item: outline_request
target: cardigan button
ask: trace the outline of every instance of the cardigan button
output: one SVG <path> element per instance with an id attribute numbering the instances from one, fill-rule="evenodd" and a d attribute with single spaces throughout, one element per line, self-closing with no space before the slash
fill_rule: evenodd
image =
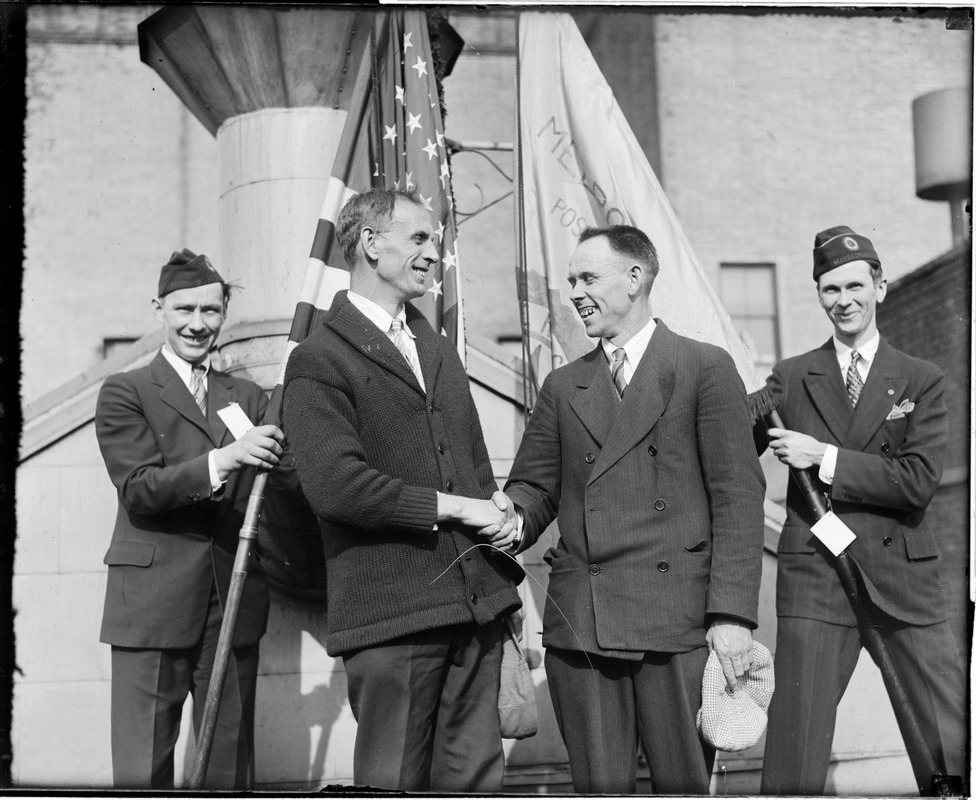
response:
<path id="1" fill-rule="evenodd" d="M 653 444 L 648 447 L 648 452 L 652 457 L 657 455 L 657 449 Z"/>
<path id="2" fill-rule="evenodd" d="M 585 457 L 585 462 L 589 464 L 593 463 L 595 461 L 595 457 L 593 453 L 591 452 L 592 453 L 587 453 Z"/>
<path id="3" fill-rule="evenodd" d="M 664 573 L 669 570 L 669 565 L 667 561 L 662 561 L 657 564 L 657 568 L 659 572 Z"/>
<path id="4" fill-rule="evenodd" d="M 447 492 L 452 493 L 454 490 L 454 486 L 453 481 L 449 480 L 446 485 L 446 488 Z"/>
<path id="5" fill-rule="evenodd" d="M 887 442 L 883 442 L 880 448 L 883 453 L 888 453 L 890 450 L 890 444 Z"/>
<path id="6" fill-rule="evenodd" d="M 890 547 L 892 543 L 892 539 L 890 536 L 886 536 L 885 538 L 884 536 L 883 542 L 882 542 L 885 547 Z"/>
<path id="7" fill-rule="evenodd" d="M 654 504 L 654 508 L 658 511 L 662 511 L 666 509 L 666 504 L 664 500 L 658 499 Z"/>
<path id="8" fill-rule="evenodd" d="M 444 455 L 445 451 L 445 448 L 443 444 L 439 444 L 441 445 L 438 445 L 438 451 L 440 455 Z"/>
<path id="9" fill-rule="evenodd" d="M 589 568 L 589 573 L 594 576 L 600 574 L 601 570 L 600 566 L 596 564 L 592 564 Z"/>
<path id="10" fill-rule="evenodd" d="M 470 598 L 472 605 L 476 605 L 478 602 L 478 598 L 477 594 L 472 594 Z"/>

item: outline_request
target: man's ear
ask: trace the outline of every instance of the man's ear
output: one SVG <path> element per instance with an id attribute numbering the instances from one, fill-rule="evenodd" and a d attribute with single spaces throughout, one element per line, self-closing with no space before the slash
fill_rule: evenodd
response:
<path id="1" fill-rule="evenodd" d="M 161 322 L 163 321 L 163 310 L 161 301 L 154 297 L 151 301 L 151 305 L 155 318 Z"/>
<path id="2" fill-rule="evenodd" d="M 876 302 L 879 304 L 883 303 L 886 296 L 887 288 L 887 279 L 882 279 L 877 286 L 876 293 Z"/>
<path id="3" fill-rule="evenodd" d="M 628 269 L 628 292 L 632 297 L 642 292 L 644 279 L 644 268 L 639 264 L 633 264 Z"/>
<path id="4" fill-rule="evenodd" d="M 375 230 L 368 226 L 364 226 L 360 232 L 360 243 L 368 260 L 373 261 L 378 260 L 377 234 Z"/>

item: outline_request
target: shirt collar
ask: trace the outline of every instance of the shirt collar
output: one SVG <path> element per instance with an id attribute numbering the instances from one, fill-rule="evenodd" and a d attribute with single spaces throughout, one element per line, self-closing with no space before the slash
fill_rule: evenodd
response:
<path id="1" fill-rule="evenodd" d="M 869 365 L 874 361 L 880 342 L 880 334 L 877 330 L 874 335 L 867 341 L 856 348 L 861 359 Z M 839 341 L 835 335 L 833 342 L 837 359 L 840 366 L 845 370 L 849 363 L 852 350 L 854 349 Z"/>
<path id="2" fill-rule="evenodd" d="M 622 346 L 626 353 L 627 360 L 634 370 L 646 351 L 656 326 L 652 317 L 644 327 L 633 336 L 626 344 Z M 608 362 L 613 362 L 612 354 L 620 345 L 613 344 L 607 339 L 600 339 Z"/>
<path id="3" fill-rule="evenodd" d="M 165 343 L 161 349 L 162 355 L 174 369 L 185 385 L 189 386 L 192 374 L 192 365 L 174 353 L 169 348 Z M 209 355 L 201 363 L 204 368 L 204 377 L 206 377 L 210 370 L 210 358 Z"/>
<path id="4" fill-rule="evenodd" d="M 361 295 L 349 290 L 347 296 L 350 302 L 384 333 L 389 333 L 394 317 L 373 301 Z M 403 329 L 410 338 L 415 339 L 415 335 L 407 324 L 404 306 L 396 316 L 403 324 Z"/>

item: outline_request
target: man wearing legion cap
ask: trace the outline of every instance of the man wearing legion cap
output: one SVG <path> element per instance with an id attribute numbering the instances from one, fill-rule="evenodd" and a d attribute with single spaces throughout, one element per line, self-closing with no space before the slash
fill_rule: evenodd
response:
<path id="1" fill-rule="evenodd" d="M 256 467 L 269 470 L 278 464 L 283 436 L 276 426 L 260 424 L 268 401 L 258 385 L 213 369 L 209 358 L 225 317 L 230 289 L 206 257 L 184 249 L 162 267 L 152 309 L 164 332 L 164 346 L 147 366 L 106 378 L 99 395 L 95 423 L 99 447 L 118 496 L 118 512 L 111 543 L 105 557 L 108 575 L 100 640 L 112 646 L 111 724 L 114 783 L 120 789 L 172 789 L 174 785 L 174 750 L 186 695 L 194 695 L 194 726 L 199 729 L 242 521 Z M 265 629 L 269 602 L 266 579 L 252 563 L 245 588 L 216 729 L 207 782 L 210 788 L 245 789 L 253 782 L 253 726 L 259 640 Z M 235 436 L 217 413 L 234 403 L 256 426 Z"/>
<path id="2" fill-rule="evenodd" d="M 782 463 L 814 473 L 833 513 L 857 536 L 846 549 L 855 565 L 861 595 L 872 625 L 880 631 L 919 727 L 937 763 L 916 766 L 916 780 L 922 793 L 929 792 L 933 775 L 966 775 L 965 685 L 963 663 L 947 623 L 936 531 L 925 522 L 925 511 L 940 482 L 947 437 L 947 411 L 943 397 L 944 377 L 936 366 L 898 351 L 879 337 L 876 322 L 877 307 L 885 300 L 886 286 L 878 253 L 869 239 L 842 225 L 816 234 L 813 252 L 813 275 L 820 303 L 834 327 L 834 335 L 819 348 L 777 364 L 767 383 L 786 427 L 767 430 L 768 444 Z M 838 704 L 845 691 L 863 645 L 854 614 L 831 562 L 833 556 L 811 531 L 814 518 L 797 483 L 790 481 L 787 498 L 787 515 L 778 546 L 777 605 L 778 627 L 775 658 L 776 689 L 770 706 L 762 782 L 764 795 L 823 794 Z"/>

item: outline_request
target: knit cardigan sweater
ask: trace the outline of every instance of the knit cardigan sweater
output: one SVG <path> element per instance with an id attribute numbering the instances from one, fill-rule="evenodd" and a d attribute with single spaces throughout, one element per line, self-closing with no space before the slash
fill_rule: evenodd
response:
<path id="1" fill-rule="evenodd" d="M 437 491 L 487 499 L 497 489 L 464 369 L 452 344 L 434 332 L 419 311 L 407 305 L 407 323 L 414 333 L 427 392 L 421 388 L 405 359 L 388 337 L 349 302 L 344 292 L 338 294 L 321 327 L 294 350 L 287 365 L 283 393 L 283 429 L 291 447 L 303 491 L 318 519 L 323 538 L 327 571 L 328 626 L 327 653 L 335 656 L 425 630 L 473 621 L 482 625 L 521 606 L 512 575 L 522 572 L 504 555 L 494 552 L 465 527 L 436 523 Z"/>

